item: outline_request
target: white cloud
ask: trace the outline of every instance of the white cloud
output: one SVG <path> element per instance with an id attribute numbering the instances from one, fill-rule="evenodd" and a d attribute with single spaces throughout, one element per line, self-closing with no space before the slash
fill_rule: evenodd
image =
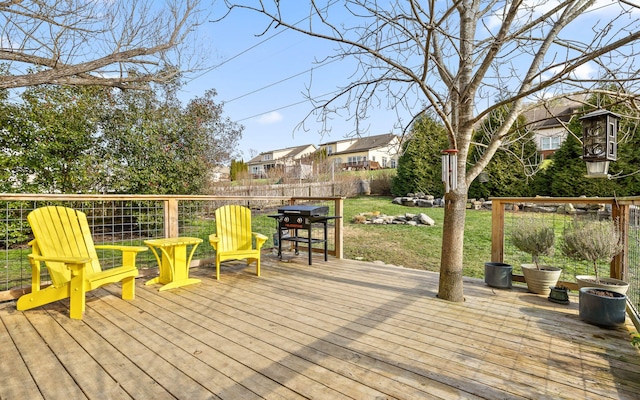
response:
<path id="1" fill-rule="evenodd" d="M 592 63 L 588 63 L 580 66 L 573 72 L 573 76 L 577 77 L 579 79 L 586 79 L 595 78 L 597 74 L 597 69 L 593 67 Z"/>
<path id="2" fill-rule="evenodd" d="M 594 67 L 592 63 L 587 63 L 578 67 L 571 72 L 570 76 L 575 79 L 583 80 L 588 79 L 592 79 L 597 77 L 598 70 Z M 543 80 L 546 80 L 559 73 L 561 73 L 565 66 L 559 66 L 552 69 L 547 73 L 543 75 Z"/>
<path id="3" fill-rule="evenodd" d="M 278 122 L 282 120 L 283 120 L 283 115 L 276 111 L 274 111 L 263 115 L 258 119 L 258 123 L 263 124 L 270 124 Z"/>

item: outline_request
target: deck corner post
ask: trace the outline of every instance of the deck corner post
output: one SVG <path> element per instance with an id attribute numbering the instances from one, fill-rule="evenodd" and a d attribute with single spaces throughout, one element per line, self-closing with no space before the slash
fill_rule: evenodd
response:
<path id="1" fill-rule="evenodd" d="M 492 199 L 492 216 L 491 245 L 491 262 L 503 262 L 504 256 L 504 236 L 505 204 L 501 201 L 497 199 Z"/>
<path id="2" fill-rule="evenodd" d="M 335 241 L 334 245 L 336 258 L 340 259 L 344 259 L 343 242 L 344 238 L 343 236 L 344 202 L 344 197 L 337 197 L 335 200 L 335 213 L 339 218 L 335 219 Z"/>

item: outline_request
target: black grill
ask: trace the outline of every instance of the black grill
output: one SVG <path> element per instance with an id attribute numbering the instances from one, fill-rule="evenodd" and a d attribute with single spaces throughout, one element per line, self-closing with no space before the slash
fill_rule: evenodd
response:
<path id="1" fill-rule="evenodd" d="M 308 229 L 314 217 L 326 216 L 329 210 L 328 206 L 314 206 L 293 205 L 289 206 L 284 206 L 277 210 L 281 217 L 281 227 L 303 229 Z"/>

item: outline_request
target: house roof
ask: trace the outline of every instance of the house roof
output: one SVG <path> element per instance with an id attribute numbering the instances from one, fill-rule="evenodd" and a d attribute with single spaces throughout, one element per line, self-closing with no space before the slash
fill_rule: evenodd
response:
<path id="1" fill-rule="evenodd" d="M 284 159 L 295 159 L 306 150 L 311 146 L 315 151 L 315 145 L 311 144 L 302 145 L 288 148 L 273 150 L 262 152 L 250 160 L 249 159 L 248 164 L 255 163 L 262 163 L 262 156 L 265 154 L 274 154 L 278 152 L 279 156 L 269 161 Z"/>
<path id="2" fill-rule="evenodd" d="M 533 130 L 541 130 L 560 127 L 569 122 L 576 113 L 584 104 L 584 95 L 572 95 L 558 100 L 551 104 L 541 105 L 525 112 L 524 115 Z"/>
<path id="3" fill-rule="evenodd" d="M 398 137 L 394 134 L 381 134 L 383 135 L 378 135 L 359 138 L 346 149 L 332 154 L 339 154 L 352 153 L 366 151 L 375 149 L 387 146 L 391 144 L 393 140 Z M 320 145 L 320 147 L 328 145 L 337 143 L 353 141 L 355 139 L 345 139 L 345 140 L 329 142 Z"/>
<path id="4" fill-rule="evenodd" d="M 308 145 L 304 145 L 291 148 L 291 151 L 287 153 L 284 157 L 291 158 L 295 158 L 309 148 L 309 146 L 312 146 L 314 150 L 316 149 L 315 145 L 311 144 L 306 144 Z"/>
<path id="5" fill-rule="evenodd" d="M 563 124 L 568 123 L 578 107 L 579 106 L 558 106 L 547 109 L 543 108 L 539 108 L 525 113 L 525 116 L 534 130 L 541 129 L 545 129 L 563 126 Z"/>

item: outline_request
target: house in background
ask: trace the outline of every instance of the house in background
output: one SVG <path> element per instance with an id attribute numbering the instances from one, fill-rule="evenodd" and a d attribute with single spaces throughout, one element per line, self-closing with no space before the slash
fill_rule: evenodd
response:
<path id="1" fill-rule="evenodd" d="M 373 136 L 353 138 L 324 143 L 319 145 L 318 151 L 325 152 L 327 159 L 333 162 L 334 165 L 344 170 L 392 168 L 397 168 L 397 163 L 400 143 L 397 135 L 391 134 L 382 134 Z"/>
<path id="2" fill-rule="evenodd" d="M 213 182 L 228 181 L 229 181 L 230 177 L 230 168 L 227 166 L 215 166 L 212 170 L 210 174 Z"/>
<path id="3" fill-rule="evenodd" d="M 312 168 L 308 160 L 309 156 L 316 151 L 316 145 L 308 144 L 299 146 L 263 152 L 258 155 L 247 162 L 249 171 L 253 177 L 260 178 L 266 177 L 271 172 L 277 171 L 283 174 L 293 174 L 303 178 L 311 172 Z"/>
<path id="4" fill-rule="evenodd" d="M 541 161 L 550 157 L 558 149 L 567 136 L 566 126 L 584 104 L 580 99 L 568 98 L 546 107 L 541 106 L 523 113 L 529 125 L 529 129 L 534 132 L 534 139 L 541 157 Z"/>

